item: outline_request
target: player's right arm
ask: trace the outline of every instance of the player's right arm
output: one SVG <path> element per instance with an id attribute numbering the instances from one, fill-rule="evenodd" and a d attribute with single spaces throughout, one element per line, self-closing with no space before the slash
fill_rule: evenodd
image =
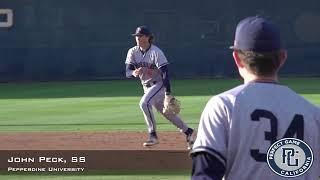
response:
<path id="1" fill-rule="evenodd" d="M 131 78 L 139 76 L 140 72 L 140 68 L 137 69 L 135 66 L 134 56 L 133 53 L 133 49 L 131 49 L 133 48 L 129 49 L 127 55 L 125 63 L 126 65 L 126 76 L 127 78 Z"/>
<path id="2" fill-rule="evenodd" d="M 133 78 L 134 77 L 133 73 L 135 69 L 135 67 L 131 64 L 126 64 L 126 77 L 129 78 Z"/>
<path id="3" fill-rule="evenodd" d="M 226 169 L 226 162 L 228 131 L 228 115 L 230 113 L 223 100 L 218 97 L 213 97 L 207 104 L 201 116 L 196 140 L 194 144 L 193 148 L 191 152 L 191 156 L 193 161 L 192 178 L 193 180 L 204 179 L 221 180 L 225 173 Z"/>
<path id="4" fill-rule="evenodd" d="M 193 162 L 191 179 L 194 180 L 222 180 L 223 177 L 225 173 L 225 166 L 214 156 L 208 153 L 203 151 L 203 152 L 194 153 L 192 156 L 192 160 Z"/>
<path id="5" fill-rule="evenodd" d="M 126 77 L 128 78 L 137 77 L 141 74 L 142 70 L 142 69 L 141 67 L 136 69 L 134 65 L 130 64 L 126 64 Z"/>

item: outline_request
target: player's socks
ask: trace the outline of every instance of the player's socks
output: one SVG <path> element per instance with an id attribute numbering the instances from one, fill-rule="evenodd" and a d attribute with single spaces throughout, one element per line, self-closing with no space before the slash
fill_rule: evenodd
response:
<path id="1" fill-rule="evenodd" d="M 185 131 L 186 136 L 186 140 L 188 145 L 187 148 L 189 150 L 191 150 L 195 140 L 195 134 L 193 129 L 189 128 Z"/>
<path id="2" fill-rule="evenodd" d="M 184 132 L 187 136 L 192 134 L 194 130 L 190 128 L 189 128 Z"/>
<path id="3" fill-rule="evenodd" d="M 158 139 L 157 133 L 155 132 L 151 132 L 150 134 L 150 138 L 154 138 Z"/>

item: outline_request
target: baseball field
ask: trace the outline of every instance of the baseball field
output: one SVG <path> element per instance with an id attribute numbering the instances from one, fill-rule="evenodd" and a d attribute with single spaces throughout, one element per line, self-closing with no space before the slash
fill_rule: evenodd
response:
<path id="1" fill-rule="evenodd" d="M 71 150 L 84 149 L 96 150 L 105 148 L 103 143 L 107 142 L 103 138 L 112 133 L 113 137 L 113 150 L 127 145 L 136 150 L 140 150 L 141 144 L 147 136 L 145 123 L 138 104 L 143 92 L 137 80 L 111 80 L 109 81 L 65 82 L 9 83 L 0 83 L 0 150 L 20 149 L 31 150 L 44 149 L 62 149 L 67 144 Z M 181 116 L 191 127 L 196 128 L 203 108 L 210 97 L 242 83 L 241 79 L 200 79 L 196 80 L 173 80 L 172 85 L 173 94 L 182 102 Z M 190 173 L 189 169 L 173 171 L 153 170 L 148 172 L 142 169 L 129 171 L 114 170 L 103 173 L 93 173 L 82 176 L 64 175 L 20 175 L 12 174 L 0 175 L 0 179 L 113 179 L 117 180 L 124 179 L 142 180 L 147 179 L 171 179 L 175 180 L 188 179 Z M 320 78 L 280 78 L 281 84 L 287 85 L 300 94 L 315 104 L 320 105 Z M 158 149 L 184 149 L 184 136 L 178 133 L 175 127 L 162 117 L 155 113 L 158 124 L 158 128 L 162 137 Z M 73 136 L 64 143 L 60 141 L 56 145 L 54 140 L 62 135 Z M 117 135 L 124 137 L 117 139 Z M 135 136 L 129 137 L 133 132 Z M 131 138 L 130 143 L 126 140 Z M 24 143 L 27 141 L 32 144 Z"/>

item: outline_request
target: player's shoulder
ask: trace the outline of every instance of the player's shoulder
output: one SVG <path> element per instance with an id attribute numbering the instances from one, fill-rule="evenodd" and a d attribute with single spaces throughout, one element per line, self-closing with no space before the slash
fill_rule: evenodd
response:
<path id="1" fill-rule="evenodd" d="M 240 85 L 239 85 L 229 90 L 223 92 L 213 97 L 214 98 L 224 99 L 229 100 L 227 99 L 231 100 L 234 99 L 239 95 L 246 89 L 248 85 L 246 84 L 242 84 Z"/>
<path id="2" fill-rule="evenodd" d="M 134 47 L 130 48 L 130 50 L 135 51 L 139 51 L 139 46 L 132 46 Z"/>
<path id="3" fill-rule="evenodd" d="M 242 98 L 244 96 L 248 96 L 247 94 L 258 90 L 257 83 L 246 83 L 237 86 L 233 88 L 216 95 L 212 97 L 210 101 L 214 101 L 212 102 L 228 105 L 233 106 L 237 100 Z M 274 86 L 272 85 L 270 84 L 270 86 Z M 251 96 L 250 94 L 249 96 Z"/>
<path id="4" fill-rule="evenodd" d="M 231 89 L 218 94 L 211 97 L 207 104 L 208 106 L 215 107 L 227 107 L 231 108 L 233 105 L 238 95 L 245 89 L 247 85 L 245 84 L 241 84 L 243 85 L 239 85 Z"/>
<path id="5" fill-rule="evenodd" d="M 128 52 L 138 52 L 139 50 L 139 46 L 134 46 L 130 48 L 129 48 Z"/>
<path id="6" fill-rule="evenodd" d="M 296 92 L 290 88 L 289 87 L 280 85 L 279 88 L 279 89 L 282 88 L 280 94 L 281 92 L 283 96 L 286 96 L 286 98 L 295 104 L 300 105 L 298 106 L 303 107 L 313 113 L 317 113 L 320 114 L 320 107 L 314 104 L 310 101 Z"/>
<path id="7" fill-rule="evenodd" d="M 299 104 L 299 105 L 304 107 L 310 111 L 311 112 L 315 113 L 319 111 L 319 107 L 318 107 L 288 87 L 287 86 L 276 83 L 258 83 L 254 82 L 252 83 L 248 83 L 240 85 L 227 91 L 221 93 L 213 97 L 213 99 L 218 100 L 219 100 L 225 104 L 229 102 L 230 103 L 234 104 L 237 102 L 248 102 L 248 100 L 254 101 L 254 97 L 261 96 L 268 97 L 268 98 L 273 95 L 280 98 L 281 96 L 281 100 L 279 98 L 279 101 L 284 100 L 285 101 L 295 102 L 295 104 Z"/>
<path id="8" fill-rule="evenodd" d="M 157 46 L 153 44 L 151 44 L 150 51 L 155 52 L 159 52 L 163 53 L 163 51 Z"/>

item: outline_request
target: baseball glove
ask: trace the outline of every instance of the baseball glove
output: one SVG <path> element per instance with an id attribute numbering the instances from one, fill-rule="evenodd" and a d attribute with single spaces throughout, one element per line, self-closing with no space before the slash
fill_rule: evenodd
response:
<path id="1" fill-rule="evenodd" d="M 165 95 L 163 111 L 164 114 L 179 114 L 179 113 L 181 109 L 180 105 L 181 105 L 180 101 L 175 98 L 174 96 L 170 95 Z"/>

